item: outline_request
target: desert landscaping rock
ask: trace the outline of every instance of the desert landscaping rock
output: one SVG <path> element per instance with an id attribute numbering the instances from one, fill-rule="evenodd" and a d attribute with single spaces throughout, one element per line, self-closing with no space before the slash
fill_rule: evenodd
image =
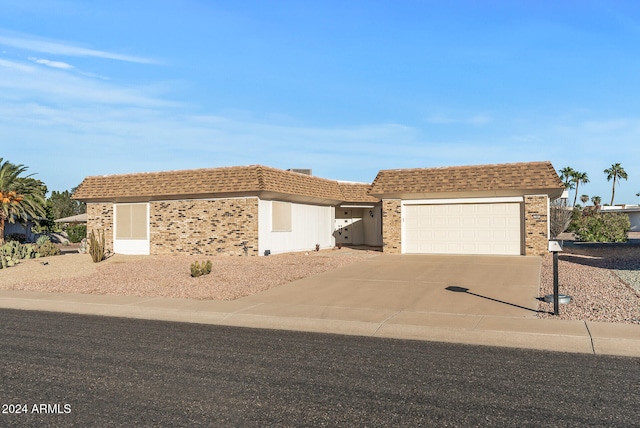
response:
<path id="1" fill-rule="evenodd" d="M 93 263 L 88 254 L 73 254 L 24 261 L 12 268 L 0 270 L 0 288 L 10 290 L 133 296 L 186 298 L 220 300 L 233 300 L 302 278 L 350 264 L 379 253 L 371 251 L 353 251 L 345 249 L 282 254 L 263 257 L 223 256 L 214 257 L 200 256 L 133 256 L 115 255 L 100 263 Z M 202 262 L 210 259 L 213 266 L 210 274 L 196 278 L 190 277 L 190 265 L 196 261 Z"/>
<path id="2" fill-rule="evenodd" d="M 559 256 L 558 270 L 559 276 L 559 293 L 572 295 L 572 303 L 560 306 L 560 316 L 552 316 L 553 304 L 541 302 L 539 308 L 541 318 L 553 318 L 620 323 L 640 324 L 640 246 L 635 245 L 603 244 L 570 244 L 565 246 L 563 251 Z M 553 292 L 553 279 L 552 254 L 547 254 L 543 260 L 541 278 L 541 297 Z"/>
<path id="3" fill-rule="evenodd" d="M 224 300 L 233 300 L 264 291 L 292 281 L 358 262 L 363 258 L 377 256 L 380 252 L 345 249 L 290 253 L 261 257 L 225 256 L 131 256 L 115 255 L 100 263 L 93 263 L 88 254 L 72 254 L 25 261 L 12 268 L 0 270 L 0 289 L 64 293 L 73 293 Z M 540 282 L 539 317 L 619 323 L 640 324 L 640 245 L 586 245 L 566 245 L 559 257 L 559 279 L 560 293 L 572 296 L 572 303 L 560 306 L 560 316 L 553 316 L 553 304 L 543 302 L 543 296 L 553 293 L 552 254 L 543 257 Z M 196 278 L 190 277 L 190 265 L 195 261 L 203 262 L 210 259 L 213 265 L 211 274 Z"/>

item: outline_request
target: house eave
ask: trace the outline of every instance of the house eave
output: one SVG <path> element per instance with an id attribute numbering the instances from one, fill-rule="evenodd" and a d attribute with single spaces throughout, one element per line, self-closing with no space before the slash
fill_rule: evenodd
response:
<path id="1" fill-rule="evenodd" d="M 551 199 L 557 199 L 562 193 L 562 189 L 502 189 L 504 190 L 465 191 L 443 192 L 403 192 L 387 193 L 371 194 L 381 199 L 395 199 L 408 200 L 431 199 L 452 199 L 473 197 L 475 198 L 506 197 L 530 195 L 544 194 L 548 195 Z"/>
<path id="2" fill-rule="evenodd" d="M 306 204 L 328 206 L 335 206 L 345 201 L 336 199 L 299 195 L 268 191 L 253 191 L 251 192 L 208 193 L 194 194 L 166 195 L 149 195 L 125 196 L 98 198 L 87 198 L 77 199 L 87 203 L 140 203 L 158 201 L 191 200 L 237 198 L 256 197 L 265 200 L 275 200 Z"/>

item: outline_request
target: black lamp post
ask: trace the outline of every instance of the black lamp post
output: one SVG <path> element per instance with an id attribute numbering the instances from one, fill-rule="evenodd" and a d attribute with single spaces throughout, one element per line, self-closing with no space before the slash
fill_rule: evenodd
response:
<path id="1" fill-rule="evenodd" d="M 553 290 L 554 315 L 559 315 L 559 303 L 560 297 L 559 293 L 558 266 L 558 254 L 562 249 L 558 241 L 549 241 L 549 249 L 553 254 L 553 282 L 554 280 Z"/>

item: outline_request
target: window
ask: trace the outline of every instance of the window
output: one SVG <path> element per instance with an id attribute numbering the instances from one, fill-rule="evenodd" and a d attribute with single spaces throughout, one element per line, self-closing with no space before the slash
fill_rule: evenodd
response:
<path id="1" fill-rule="evenodd" d="M 119 240 L 146 240 L 148 235 L 147 230 L 148 219 L 147 210 L 147 204 L 117 204 L 115 207 L 115 217 L 116 221 L 115 230 L 115 238 Z"/>
<path id="2" fill-rule="evenodd" d="M 277 232 L 289 232 L 292 230 L 291 211 L 291 203 L 286 202 L 282 202 L 272 201 L 272 231 Z"/>

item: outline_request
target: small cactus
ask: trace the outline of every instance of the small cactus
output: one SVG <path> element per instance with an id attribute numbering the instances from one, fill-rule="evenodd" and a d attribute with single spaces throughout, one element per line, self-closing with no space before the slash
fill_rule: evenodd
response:
<path id="1" fill-rule="evenodd" d="M 191 276 L 193 277 L 197 277 L 208 274 L 211 272 L 212 268 L 212 264 L 210 260 L 205 261 L 201 264 L 197 261 L 191 264 L 190 271 L 191 269 Z"/>

